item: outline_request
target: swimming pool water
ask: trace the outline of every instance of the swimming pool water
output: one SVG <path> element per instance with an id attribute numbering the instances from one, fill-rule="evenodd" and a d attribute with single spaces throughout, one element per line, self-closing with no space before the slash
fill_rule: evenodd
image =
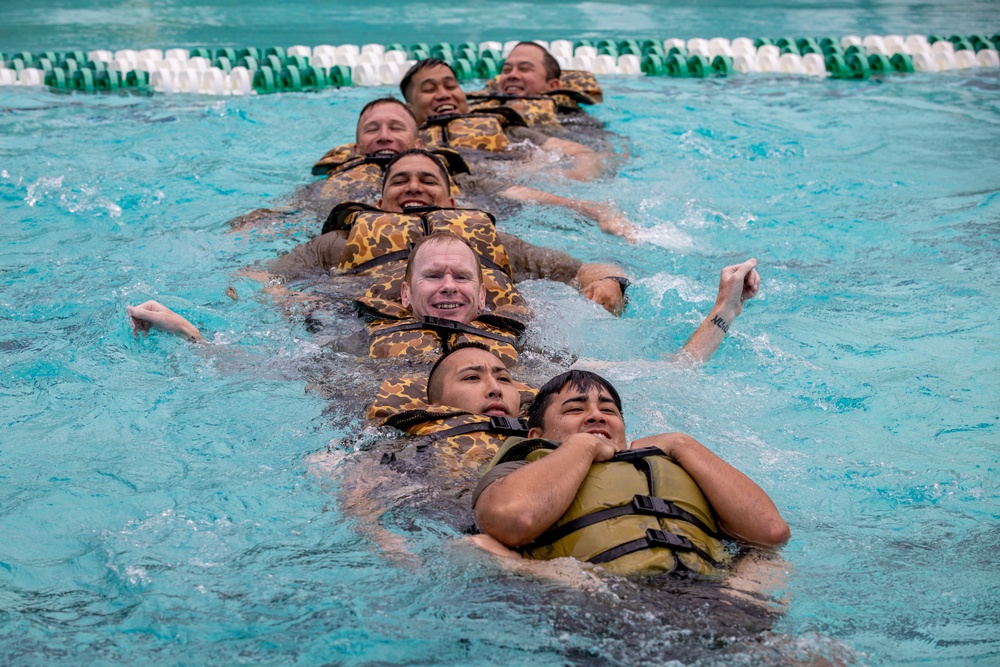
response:
<path id="1" fill-rule="evenodd" d="M 356 112 L 382 88 L 246 98 L 56 96 L 44 91 L 0 88 L 0 244 L 0 348 L 4 362 L 0 393 L 0 657 L 13 664 L 150 662 L 156 664 L 629 664 L 638 659 L 696 664 L 766 664 L 766 646 L 728 647 L 710 616 L 697 643 L 666 630 L 624 633 L 622 627 L 642 627 L 642 609 L 627 604 L 623 590 L 581 593 L 498 573 L 488 560 L 452 544 L 450 530 L 413 512 L 391 517 L 423 564 L 418 570 L 386 559 L 361 538 L 337 507 L 336 484 L 307 474 L 306 456 L 357 427 L 309 387 L 324 356 L 298 316 L 287 316 L 239 270 L 291 247 L 306 235 L 226 234 L 226 221 L 308 183 L 309 165 L 329 147 L 350 139 Z M 571 250 L 585 259 L 618 258 L 636 280 L 626 317 L 615 320 L 560 284 L 529 283 L 527 295 L 544 304 L 535 334 L 541 346 L 571 352 L 615 381 L 625 398 L 631 436 L 676 429 L 692 433 L 765 487 L 789 521 L 787 611 L 774 626 L 805 653 L 869 664 L 992 664 L 1000 650 L 997 618 L 999 349 L 994 301 L 1000 216 L 996 154 L 1000 81 L 995 71 L 844 82 L 757 76 L 705 81 L 606 79 L 606 102 L 595 110 L 630 153 L 615 178 L 584 187 L 554 181 L 553 190 L 616 200 L 644 231 L 641 244 L 629 247 L 559 212 L 524 209 L 503 225 L 535 242 Z M 28 30 L 4 34 L 4 49 L 177 45 L 183 33 L 199 43 L 338 43 L 307 32 L 298 40 L 272 24 L 237 40 L 230 25 L 254 12 L 216 2 L 188 15 L 170 3 L 127 4 L 80 18 L 78 3 L 30 23 L 55 29 L 51 42 Z M 696 372 L 666 363 L 713 302 L 719 267 L 750 256 L 758 257 L 764 285 L 714 359 Z M 927 16 L 950 20 L 938 30 L 971 33 L 991 17 L 980 2 L 959 18 L 947 6 L 849 3 L 828 10 L 829 29 L 905 32 Z M 125 304 L 159 298 L 216 333 L 211 353 L 162 335 L 134 341 L 124 320 Z M 772 26 L 731 27 L 683 5 L 670 10 L 644 5 L 659 22 L 697 16 L 691 36 L 785 33 L 809 26 L 800 4 Z M 640 34 L 631 19 L 596 20 L 617 6 L 583 4 L 578 17 L 559 2 L 538 10 L 580 20 L 579 33 Z M 136 31 L 114 44 L 103 21 L 144 10 L 161 33 Z M 80 23 L 96 26 L 84 44 L 70 43 L 59 30 Z M 445 4 L 430 16 L 456 16 L 456 27 L 470 21 L 459 6 Z M 458 27 L 433 34 L 456 42 Z M 226 20 L 195 21 L 215 11 Z"/>

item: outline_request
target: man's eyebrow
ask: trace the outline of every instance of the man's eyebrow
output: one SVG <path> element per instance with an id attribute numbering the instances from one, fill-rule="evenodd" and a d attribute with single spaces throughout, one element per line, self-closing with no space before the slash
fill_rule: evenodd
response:
<path id="1" fill-rule="evenodd" d="M 577 394 L 579 395 L 572 396 L 563 401 L 562 405 L 565 406 L 568 404 L 573 403 L 586 402 L 587 398 L 587 394 Z"/>
<path id="2" fill-rule="evenodd" d="M 471 364 L 464 367 L 460 367 L 456 372 L 456 374 L 461 374 L 470 371 L 483 372 L 487 371 L 485 365 L 481 364 Z"/>

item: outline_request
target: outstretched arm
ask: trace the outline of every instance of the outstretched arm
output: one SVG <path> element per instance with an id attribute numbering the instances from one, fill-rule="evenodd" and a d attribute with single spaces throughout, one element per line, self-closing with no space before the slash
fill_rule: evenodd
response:
<path id="1" fill-rule="evenodd" d="M 194 342 L 204 342 L 202 335 L 198 329 L 185 318 L 154 300 L 150 300 L 137 306 L 127 306 L 126 310 L 130 320 L 130 324 L 137 337 L 140 332 L 146 334 L 154 327 L 172 333 L 184 336 Z"/>
<path id="2" fill-rule="evenodd" d="M 565 198 L 554 194 L 523 186 L 516 185 L 507 188 L 499 193 L 503 197 L 520 201 L 528 201 L 548 205 L 565 207 L 598 223 L 599 228 L 606 233 L 622 237 L 630 242 L 634 243 L 637 237 L 637 229 L 626 217 L 611 204 Z"/>
<path id="3" fill-rule="evenodd" d="M 745 302 L 757 294 L 760 284 L 760 277 L 755 268 L 758 260 L 751 258 L 741 264 L 729 266 L 722 269 L 716 303 L 705 319 L 680 351 L 679 358 L 684 356 L 696 362 L 705 362 L 717 350 L 733 322 L 741 313 Z"/>
<path id="4" fill-rule="evenodd" d="M 638 439 L 632 445 L 633 449 L 655 446 L 677 462 L 695 481 L 718 515 L 721 529 L 728 534 L 748 543 L 771 547 L 783 545 L 790 537 L 790 531 L 770 497 L 748 477 L 721 459 L 693 438 L 682 433 L 670 433 Z"/>
<path id="5" fill-rule="evenodd" d="M 614 447 L 606 440 L 595 435 L 583 433 L 571 435 L 553 452 L 516 470 L 486 487 L 477 499 L 474 509 L 476 521 L 481 530 L 507 546 L 516 546 L 530 542 L 554 524 L 568 509 L 593 462 L 609 460 L 615 453 Z"/>
<path id="6" fill-rule="evenodd" d="M 572 162 L 572 167 L 562 170 L 562 174 L 568 178 L 581 181 L 589 181 L 599 177 L 603 169 L 603 161 L 600 155 L 594 151 L 579 143 L 569 140 L 550 137 L 541 146 L 544 150 L 557 151 L 570 158 Z"/>

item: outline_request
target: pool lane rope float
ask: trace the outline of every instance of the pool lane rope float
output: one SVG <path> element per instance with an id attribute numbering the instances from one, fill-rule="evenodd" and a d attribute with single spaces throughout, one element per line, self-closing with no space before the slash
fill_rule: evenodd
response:
<path id="1" fill-rule="evenodd" d="M 0 86 L 46 86 L 58 92 L 108 92 L 117 91 L 239 95 L 316 90 L 330 87 L 397 85 L 414 61 L 433 56 L 451 63 L 460 81 L 496 77 L 505 58 L 518 42 L 489 42 L 477 43 L 400 44 L 332 45 L 255 48 L 184 49 L 108 50 L 0 54 Z M 767 73 L 845 79 L 865 79 L 872 75 L 917 72 L 941 72 L 1000 67 L 1000 35 L 913 35 L 859 37 L 702 39 L 537 41 L 549 50 L 564 69 L 586 70 L 598 75 L 635 75 L 701 78 L 754 73 Z"/>

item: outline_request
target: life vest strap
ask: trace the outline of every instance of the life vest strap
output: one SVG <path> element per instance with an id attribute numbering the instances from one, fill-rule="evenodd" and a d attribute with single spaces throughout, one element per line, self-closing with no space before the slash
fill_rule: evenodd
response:
<path id="1" fill-rule="evenodd" d="M 423 329 L 430 329 L 445 335 L 463 333 L 487 338 L 512 345 L 518 343 L 515 338 L 483 329 L 476 328 L 460 322 L 431 316 L 424 316 L 421 321 L 402 324 L 380 330 L 378 335 L 383 335 L 403 331 L 411 331 Z"/>
<path id="2" fill-rule="evenodd" d="M 528 429 L 526 420 L 518 418 L 512 418 L 501 416 L 491 416 L 489 422 L 483 422 L 461 425 L 433 434 L 439 437 L 447 437 L 475 432 L 491 432 L 506 436 L 518 436 L 522 437 L 527 434 Z"/>
<path id="3" fill-rule="evenodd" d="M 617 546 L 594 556 L 588 562 L 597 564 L 609 562 L 632 553 L 643 550 L 660 547 L 683 552 L 694 552 L 714 565 L 717 563 L 709 555 L 699 548 L 688 538 L 665 531 L 651 528 L 646 530 L 646 536 Z"/>
<path id="4" fill-rule="evenodd" d="M 681 520 L 692 524 L 708 534 L 714 536 L 714 532 L 695 516 L 672 503 L 661 498 L 636 494 L 630 504 L 599 510 L 573 520 L 547 531 L 530 543 L 522 546 L 521 549 L 532 549 L 550 544 L 586 527 L 622 516 L 631 515 L 644 515 Z"/>

